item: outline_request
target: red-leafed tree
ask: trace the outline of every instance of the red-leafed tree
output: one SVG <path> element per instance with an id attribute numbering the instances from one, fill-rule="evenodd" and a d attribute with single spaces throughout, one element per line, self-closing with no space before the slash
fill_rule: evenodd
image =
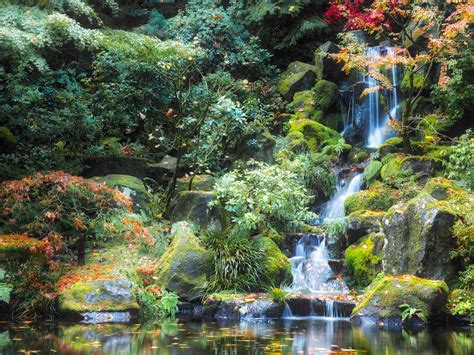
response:
<path id="1" fill-rule="evenodd" d="M 325 14 L 325 21 L 331 24 L 340 24 L 344 31 L 361 30 L 379 40 L 390 40 L 394 48 L 393 54 L 378 58 L 376 62 L 367 55 L 365 44 L 358 43 L 352 36 L 342 34 L 342 47 L 339 53 L 331 56 L 336 60 L 345 64 L 343 68 L 346 72 L 357 70 L 375 79 L 378 83 L 374 90 L 391 88 L 390 80 L 383 74 L 381 69 L 396 65 L 401 67 L 408 75 L 405 103 L 400 121 L 391 120 L 403 139 L 404 151 L 411 151 L 410 137 L 415 130 L 413 115 L 414 105 L 426 88 L 436 65 L 441 66 L 441 84 L 447 81 L 446 62 L 457 57 L 469 43 L 468 31 L 474 17 L 474 6 L 464 3 L 453 5 L 431 1 L 381 0 L 333 0 Z"/>

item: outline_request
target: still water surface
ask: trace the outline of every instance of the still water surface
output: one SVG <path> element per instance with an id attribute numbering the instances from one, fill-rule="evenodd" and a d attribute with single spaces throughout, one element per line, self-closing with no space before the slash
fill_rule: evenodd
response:
<path id="1" fill-rule="evenodd" d="M 347 321 L 328 321 L 320 319 L 305 319 L 303 320 L 285 320 L 258 322 L 222 323 L 208 322 L 187 322 L 167 321 L 151 324 L 84 324 L 46 323 L 36 324 L 30 323 L 14 324 L 4 322 L 0 324 L 0 354 L 36 353 L 47 354 L 212 354 L 470 354 L 474 354 L 473 328 L 445 329 L 433 329 L 416 332 L 401 331 L 393 332 L 365 329 L 353 326 Z"/>

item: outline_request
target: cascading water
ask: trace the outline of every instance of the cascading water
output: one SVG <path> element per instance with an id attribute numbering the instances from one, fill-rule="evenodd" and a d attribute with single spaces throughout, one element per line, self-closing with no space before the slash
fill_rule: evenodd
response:
<path id="1" fill-rule="evenodd" d="M 363 174 L 356 174 L 351 180 L 348 184 L 342 185 L 339 182 L 336 193 L 326 205 L 326 207 L 322 210 L 320 214 L 323 221 L 328 221 L 336 218 L 340 219 L 344 218 L 344 203 L 348 196 L 355 193 L 359 192 L 362 184 Z"/>
<path id="2" fill-rule="evenodd" d="M 400 106 L 398 91 L 398 71 L 396 66 L 392 66 L 390 70 L 384 73 L 390 80 L 392 85 L 392 89 L 378 90 L 370 90 L 366 98 L 363 103 L 364 110 L 363 111 L 368 117 L 363 119 L 367 124 L 367 147 L 374 148 L 378 148 L 385 140 L 389 135 L 389 128 L 387 124 L 390 118 L 396 119 L 399 114 L 399 104 Z M 367 49 L 367 53 L 371 62 L 377 62 L 382 56 L 393 55 L 393 48 L 389 47 L 372 47 Z M 364 76 L 363 81 L 368 89 L 374 88 L 379 85 L 375 79 L 369 76 Z M 386 107 L 389 113 L 389 115 L 382 107 L 380 100 L 382 94 L 386 100 Z"/>

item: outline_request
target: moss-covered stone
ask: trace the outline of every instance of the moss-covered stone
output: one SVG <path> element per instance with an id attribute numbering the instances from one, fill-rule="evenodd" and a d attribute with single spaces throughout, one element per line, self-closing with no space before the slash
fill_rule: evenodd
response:
<path id="1" fill-rule="evenodd" d="M 266 255 L 265 266 L 266 273 L 266 277 L 270 285 L 279 285 L 284 284 L 289 282 L 291 278 L 291 264 L 287 256 L 284 254 L 282 252 L 274 241 L 268 237 L 263 236 L 259 236 L 255 238 L 257 242 L 264 251 Z"/>
<path id="2" fill-rule="evenodd" d="M 293 62 L 289 64 L 287 69 L 283 74 L 278 85 L 278 89 L 280 93 L 286 100 L 291 101 L 295 93 L 301 91 L 308 90 L 314 85 L 316 78 L 316 71 L 315 67 L 309 64 L 300 62 Z"/>
<path id="3" fill-rule="evenodd" d="M 15 151 L 17 145 L 17 141 L 15 137 L 11 131 L 7 128 L 3 126 L 0 126 L 0 152 L 3 153 L 11 153 Z"/>
<path id="4" fill-rule="evenodd" d="M 378 232 L 381 228 L 385 212 L 381 211 L 372 211 L 362 210 L 360 211 L 356 211 L 350 214 L 347 218 L 348 224 L 347 235 L 348 243 L 350 244 L 354 243 L 362 237 L 367 235 L 373 232 Z"/>
<path id="5" fill-rule="evenodd" d="M 348 158 L 353 162 L 356 163 L 360 163 L 368 159 L 369 157 L 369 153 L 367 150 L 358 148 L 355 148 L 351 150 L 351 151 Z"/>
<path id="6" fill-rule="evenodd" d="M 166 211 L 164 216 L 169 219 L 172 223 L 180 221 L 186 221 L 194 223 L 203 229 L 213 229 L 222 230 L 226 223 L 226 214 L 224 209 L 219 205 L 211 205 L 211 202 L 215 200 L 215 192 L 199 191 L 181 191 L 178 195 L 171 203 L 168 211 Z"/>
<path id="7" fill-rule="evenodd" d="M 317 149 L 323 146 L 336 144 L 340 138 L 340 135 L 335 131 L 325 126 L 318 122 L 306 119 L 299 120 L 297 119 L 292 119 L 289 124 L 290 131 L 288 137 L 292 140 L 292 145 L 299 144 L 306 144 L 309 149 Z"/>
<path id="8" fill-rule="evenodd" d="M 353 311 L 351 319 L 352 321 L 365 324 L 369 323 L 376 324 L 380 324 L 386 327 L 402 327 L 401 315 L 402 309 L 398 306 L 406 304 L 420 311 L 430 320 L 434 319 L 442 314 L 447 300 L 448 292 L 447 284 L 442 281 L 421 278 L 409 275 L 403 275 L 401 276 L 386 276 L 382 278 L 377 278 L 370 286 L 357 306 Z"/>
<path id="9" fill-rule="evenodd" d="M 406 156 L 400 155 L 395 158 L 389 160 L 381 169 L 381 176 L 384 181 L 395 181 L 410 178 L 423 183 L 440 169 L 440 162 L 430 157 L 422 156 Z"/>
<path id="10" fill-rule="evenodd" d="M 387 154 L 399 152 L 401 150 L 402 146 L 402 138 L 398 137 L 393 137 L 388 139 L 377 149 L 377 152 L 380 159 L 387 155 Z"/>
<path id="11" fill-rule="evenodd" d="M 384 247 L 384 272 L 388 274 L 408 274 L 445 280 L 450 278 L 455 273 L 454 266 L 449 255 L 457 243 L 453 237 L 453 228 L 455 221 L 455 216 L 443 201 L 438 201 L 430 195 L 423 193 L 407 202 L 393 206 L 387 213 L 383 223 L 385 236 L 387 241 Z"/>
<path id="12" fill-rule="evenodd" d="M 348 282 L 349 286 L 359 289 L 366 287 L 371 283 L 382 269 L 382 253 L 384 236 L 380 233 L 373 233 L 368 235 L 355 244 L 349 246 L 345 251 L 344 266 L 345 275 L 349 277 Z"/>
<path id="13" fill-rule="evenodd" d="M 344 118 L 342 114 L 337 112 L 330 112 L 323 115 L 323 116 L 319 122 L 332 129 L 339 132 L 343 130 L 344 126 Z"/>
<path id="14" fill-rule="evenodd" d="M 103 177 L 94 178 L 93 180 L 100 183 L 105 183 L 108 187 L 117 189 L 121 191 L 126 195 L 132 198 L 135 210 L 139 212 L 144 211 L 153 215 L 158 210 L 158 206 L 152 203 L 153 199 L 151 194 L 146 187 L 142 180 L 134 176 L 118 174 L 111 174 Z"/>
<path id="15" fill-rule="evenodd" d="M 173 225 L 172 230 L 172 242 L 159 261 L 156 268 L 156 282 L 159 286 L 175 292 L 184 300 L 192 300 L 198 298 L 200 294 L 200 288 L 205 284 L 211 265 L 211 254 L 203 248 L 198 239 L 192 231 L 189 225 L 185 222 L 178 222 Z"/>
<path id="16" fill-rule="evenodd" d="M 367 185 L 369 185 L 380 177 L 380 171 L 383 165 L 380 161 L 376 160 L 371 160 L 364 170 L 363 175 L 364 173 L 364 178 Z"/>
<path id="17" fill-rule="evenodd" d="M 336 101 L 338 94 L 338 87 L 335 83 L 325 80 L 319 80 L 315 85 L 312 90 L 314 93 L 314 100 L 316 108 L 324 112 L 326 112 Z"/>
<path id="18" fill-rule="evenodd" d="M 366 190 L 363 190 L 358 193 L 348 196 L 344 203 L 346 216 L 356 211 L 366 210 L 375 211 L 386 211 L 398 201 L 398 195 L 397 191 L 389 188 L 383 184 L 378 182 L 372 184 L 370 188 Z"/>
<path id="19" fill-rule="evenodd" d="M 110 312 L 119 311 L 138 311 L 139 307 L 134 294 L 134 284 L 126 278 L 119 278 L 112 279 L 97 279 L 81 281 L 75 283 L 69 287 L 61 291 L 59 295 L 59 308 L 60 312 L 69 313 L 92 312 L 97 312 L 106 311 Z"/>

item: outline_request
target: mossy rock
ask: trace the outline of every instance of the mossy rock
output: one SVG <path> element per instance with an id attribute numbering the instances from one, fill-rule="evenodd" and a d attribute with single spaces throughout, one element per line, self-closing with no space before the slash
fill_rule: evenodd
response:
<path id="1" fill-rule="evenodd" d="M 191 191 L 212 191 L 214 186 L 215 180 L 214 176 L 204 174 L 202 175 L 196 175 L 193 177 L 188 175 L 177 179 L 176 187 L 176 191 L 179 192 L 184 191 L 188 191 L 190 182 L 192 178 L 192 186 Z"/>
<path id="2" fill-rule="evenodd" d="M 289 122 L 290 131 L 288 137 L 292 140 L 299 142 L 303 139 L 308 148 L 316 150 L 323 146 L 336 144 L 340 138 L 340 135 L 335 131 L 325 126 L 318 122 L 306 119 L 299 120 L 295 119 Z"/>
<path id="3" fill-rule="evenodd" d="M 395 153 L 399 152 L 402 148 L 402 138 L 398 137 L 393 137 L 388 139 L 376 150 L 380 159 L 384 157 L 388 154 Z"/>
<path id="4" fill-rule="evenodd" d="M 319 121 L 319 122 L 332 129 L 339 132 L 343 130 L 344 126 L 344 118 L 342 114 L 337 112 L 331 112 L 324 114 L 322 118 Z"/>
<path id="5" fill-rule="evenodd" d="M 301 62 L 293 62 L 289 64 L 287 70 L 283 74 L 278 85 L 278 90 L 280 93 L 286 100 L 291 101 L 295 93 L 300 91 L 309 90 L 314 85 L 316 78 L 316 71 L 315 67 L 309 64 Z"/>
<path id="6" fill-rule="evenodd" d="M 282 284 L 288 284 L 291 280 L 291 264 L 287 256 L 282 252 L 278 246 L 273 240 L 268 237 L 262 236 L 255 237 L 258 244 L 264 251 L 266 258 L 265 262 L 266 277 L 269 284 L 279 286 Z"/>
<path id="7" fill-rule="evenodd" d="M 385 236 L 387 241 L 384 247 L 384 273 L 389 274 L 409 274 L 437 279 L 446 280 L 454 276 L 456 271 L 449 254 L 456 247 L 456 241 L 453 237 L 453 229 L 455 222 L 455 216 L 444 201 L 439 201 L 425 192 L 407 202 L 395 205 L 387 213 L 383 223 Z"/>
<path id="8" fill-rule="evenodd" d="M 171 233 L 172 237 L 172 242 L 160 259 L 156 267 L 156 282 L 159 286 L 175 292 L 184 300 L 193 300 L 199 297 L 201 294 L 200 290 L 207 280 L 207 276 L 211 267 L 211 254 L 203 248 L 198 239 L 194 234 L 189 225 L 185 222 L 178 222 L 173 225 Z"/>
<path id="9" fill-rule="evenodd" d="M 351 150 L 351 151 L 348 158 L 354 163 L 358 164 L 368 159 L 369 157 L 369 153 L 367 150 L 359 148 L 355 148 Z"/>
<path id="10" fill-rule="evenodd" d="M 421 184 L 425 183 L 427 179 L 433 176 L 440 169 L 441 165 L 440 161 L 437 160 L 430 157 L 422 156 L 405 156 L 401 155 L 388 161 L 381 169 L 381 176 L 384 181 L 390 182 L 410 178 L 420 182 Z"/>
<path id="11" fill-rule="evenodd" d="M 386 212 L 380 211 L 373 211 L 361 210 L 351 213 L 347 218 L 348 223 L 347 238 L 349 244 L 353 244 L 362 237 L 367 235 L 373 232 L 377 232 L 381 230 L 382 222 Z"/>
<path id="12" fill-rule="evenodd" d="M 7 128 L 3 126 L 0 126 L 0 152 L 3 153 L 13 153 L 16 149 L 17 145 L 17 141 L 15 137 L 11 131 Z"/>
<path id="13" fill-rule="evenodd" d="M 95 178 L 93 180 L 100 183 L 105 183 L 108 187 L 118 189 L 126 195 L 131 197 L 134 205 L 133 207 L 135 211 L 139 212 L 143 211 L 152 215 L 156 213 L 158 207 L 152 202 L 153 200 L 151 193 L 147 189 L 142 180 L 134 176 L 118 174 L 112 174 Z"/>
<path id="14" fill-rule="evenodd" d="M 124 276 L 118 277 L 114 279 L 92 279 L 84 281 L 80 281 L 73 284 L 60 292 L 59 297 L 59 311 L 63 313 L 102 312 L 133 311 L 138 311 L 139 307 L 136 300 L 134 292 L 135 285 Z"/>
<path id="15" fill-rule="evenodd" d="M 223 207 L 219 205 L 212 205 L 211 202 L 215 201 L 216 197 L 214 192 L 202 191 L 183 191 L 178 193 L 177 197 L 171 202 L 169 209 L 165 212 L 164 216 L 172 222 L 185 221 L 191 222 L 203 229 L 210 229 L 223 230 L 227 220 L 227 216 Z"/>
<path id="16" fill-rule="evenodd" d="M 295 111 L 295 116 L 299 119 L 309 119 L 314 120 L 320 122 L 324 116 L 324 112 L 320 110 L 317 106 L 315 102 L 315 96 L 313 90 L 306 90 L 299 92 L 295 93 L 293 100 L 293 104 Z"/>
<path id="17" fill-rule="evenodd" d="M 319 79 L 328 79 L 333 81 L 338 82 L 345 77 L 345 73 L 342 69 L 343 65 L 342 63 L 338 63 L 332 58 L 327 54 L 334 54 L 339 52 L 339 48 L 331 41 L 327 41 L 316 49 L 314 53 L 315 65 L 317 77 Z"/>
<path id="18" fill-rule="evenodd" d="M 349 277 L 349 286 L 359 289 L 365 288 L 374 280 L 378 273 L 382 271 L 382 260 L 384 236 L 380 233 L 373 233 L 363 238 L 355 244 L 350 245 L 345 251 L 344 266 L 345 275 Z"/>
<path id="19" fill-rule="evenodd" d="M 356 323 L 380 325 L 386 328 L 399 328 L 403 326 L 401 315 L 402 310 L 399 306 L 405 304 L 417 309 L 423 313 L 429 320 L 434 320 L 443 315 L 448 295 L 448 287 L 445 282 L 437 280 L 426 279 L 408 275 L 402 275 L 400 276 L 386 276 L 382 278 L 378 278 L 374 280 L 352 313 L 351 320 Z M 417 324 L 424 323 L 419 319 L 414 319 L 411 321 L 418 321 Z"/>
<path id="20" fill-rule="evenodd" d="M 339 92 L 338 87 L 335 83 L 325 80 L 319 80 L 312 89 L 314 93 L 314 97 L 315 107 L 320 110 L 324 112 L 328 111 L 328 109 L 332 107 L 336 101 Z"/>
<path id="21" fill-rule="evenodd" d="M 364 173 L 364 178 L 367 185 L 369 185 L 380 177 L 380 171 L 383 165 L 380 161 L 376 160 L 371 160 L 364 170 L 363 175 Z"/>
<path id="22" fill-rule="evenodd" d="M 370 188 L 348 196 L 344 203 L 346 216 L 356 211 L 366 210 L 375 211 L 386 211 L 397 202 L 398 198 L 397 191 L 389 188 L 385 185 L 381 183 L 373 183 Z"/>
<path id="23" fill-rule="evenodd" d="M 427 181 L 427 182 L 423 188 L 422 192 L 438 200 L 446 200 L 452 198 L 456 194 L 460 194 L 465 193 L 463 189 L 450 180 L 445 178 L 440 177 L 438 178 L 433 178 Z"/>

